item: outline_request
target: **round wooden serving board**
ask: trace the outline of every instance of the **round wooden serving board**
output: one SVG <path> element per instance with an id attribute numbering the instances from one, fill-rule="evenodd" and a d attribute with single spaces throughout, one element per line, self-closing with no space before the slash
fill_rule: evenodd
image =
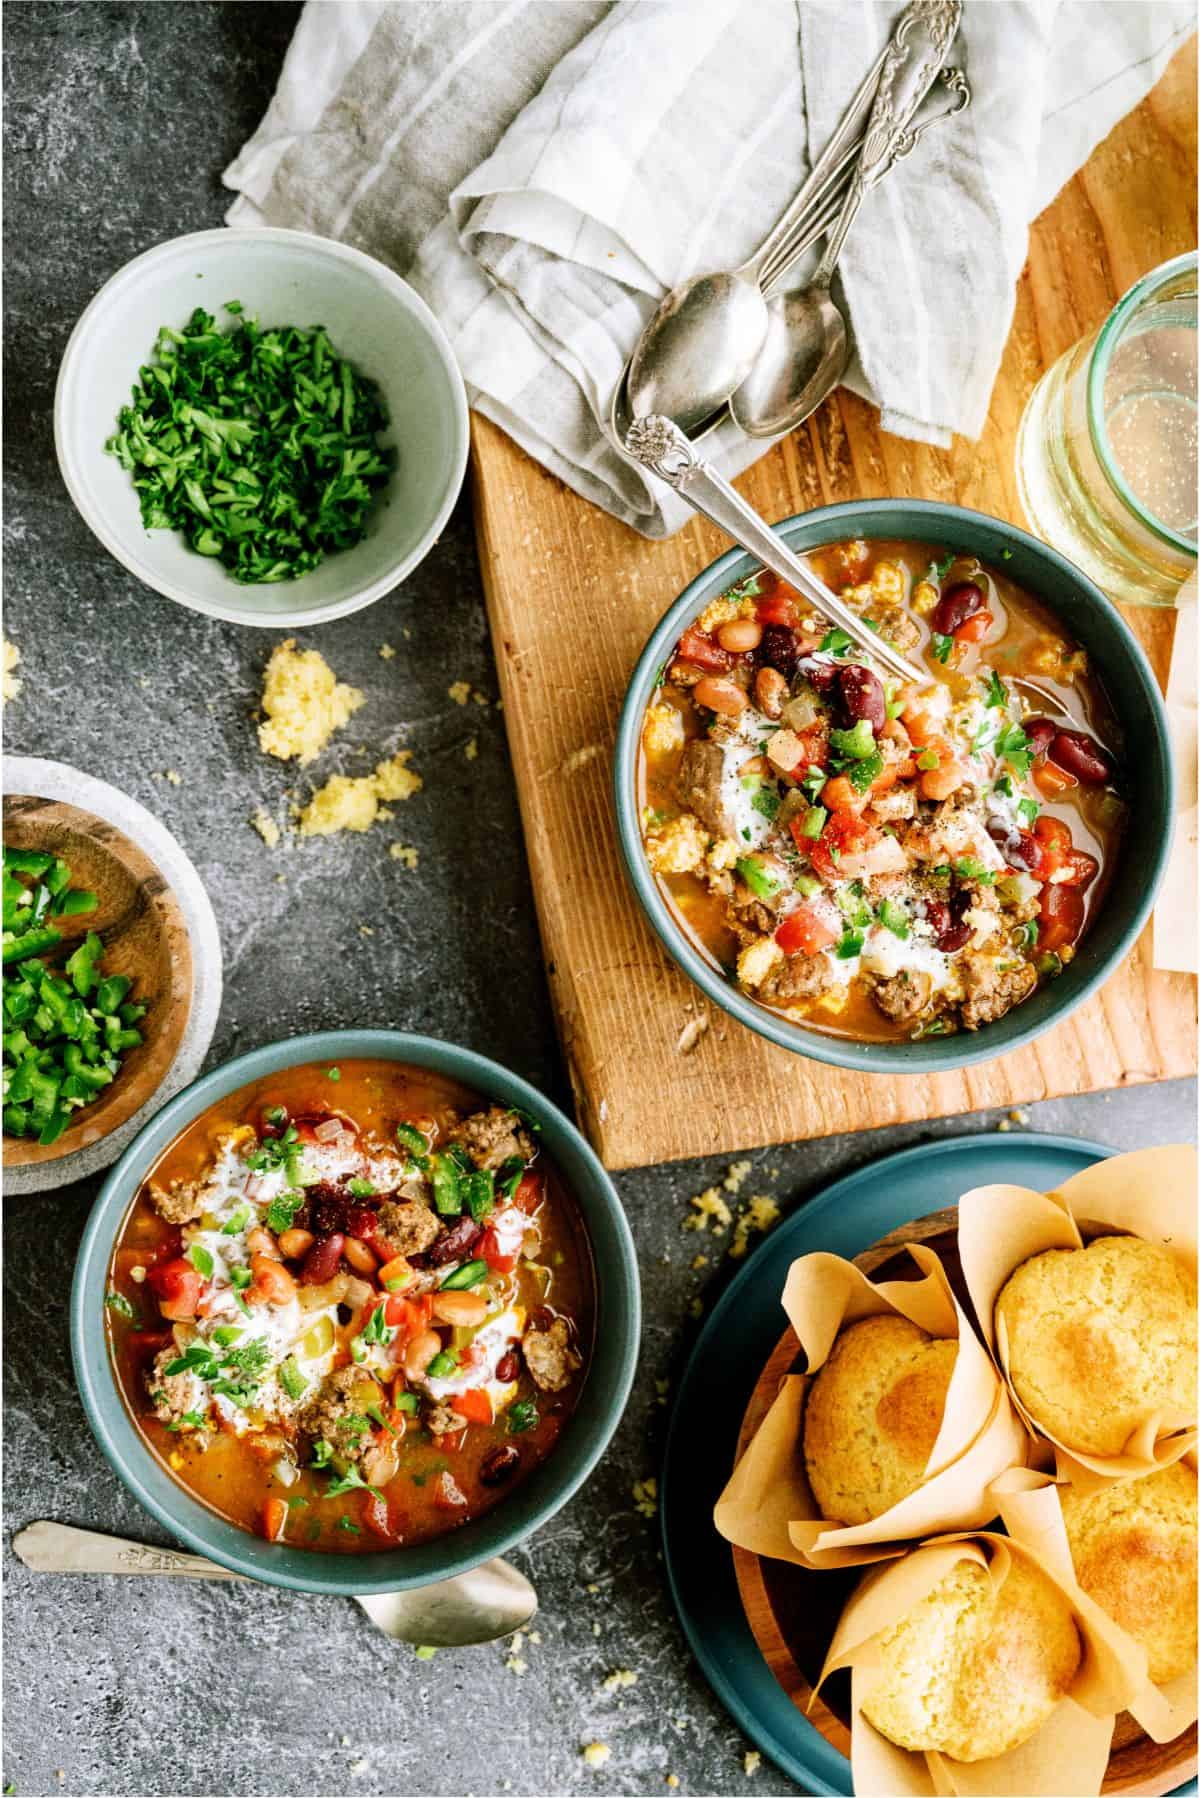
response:
<path id="1" fill-rule="evenodd" d="M 50 1163 L 98 1142 L 132 1117 L 158 1088 L 177 1055 L 186 1028 L 193 995 L 193 960 L 187 927 L 173 889 L 146 853 L 113 825 L 69 803 L 12 793 L 4 799 L 4 841 L 12 847 L 52 851 L 70 864 L 73 887 L 96 892 L 100 904 L 94 913 L 54 920 L 65 941 L 50 963 L 61 962 L 91 929 L 104 941 L 103 973 L 128 975 L 133 983 L 130 998 L 149 1007 L 139 1025 L 144 1041 L 124 1056 L 119 1074 L 96 1101 L 78 1111 L 77 1120 L 51 1146 L 43 1147 L 34 1140 L 4 1136 L 3 1159 L 8 1168 Z"/>
<path id="2" fill-rule="evenodd" d="M 818 1572 L 732 1548 L 740 1598 L 754 1639 L 776 1681 L 796 1706 L 838 1752 L 850 1758 L 849 1674 L 834 1674 L 814 1701 L 813 1692 L 838 1617 L 861 1570 Z M 1161 1798 L 1195 1775 L 1198 1761 L 1196 1724 L 1168 1745 L 1152 1742 L 1126 1712 L 1118 1718 L 1103 1792 Z M 919 1278 L 919 1271 L 902 1250 L 908 1241 L 924 1242 L 938 1254 L 961 1304 L 968 1304 L 957 1251 L 955 1208 L 934 1213 L 896 1230 L 853 1259 L 873 1279 Z M 789 1326 L 768 1358 L 747 1406 L 738 1439 L 738 1460 L 770 1407 L 786 1374 L 804 1371 L 804 1358 L 795 1334 Z"/>

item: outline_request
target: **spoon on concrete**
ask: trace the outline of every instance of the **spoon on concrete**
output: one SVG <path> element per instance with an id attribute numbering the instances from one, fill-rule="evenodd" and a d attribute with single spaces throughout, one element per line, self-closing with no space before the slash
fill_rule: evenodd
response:
<path id="1" fill-rule="evenodd" d="M 754 257 L 737 268 L 696 277 L 668 292 L 639 338 L 625 377 L 631 411 L 636 418 L 661 413 L 689 432 L 711 418 L 749 376 L 766 337 L 770 317 L 759 276 L 784 241 L 813 190 L 814 170 L 787 212 Z M 861 88 L 822 159 L 842 152 L 862 121 L 862 98 L 879 72 L 860 155 L 841 223 L 831 239 L 838 250 L 879 163 L 887 163 L 892 140 L 905 129 L 941 68 L 960 19 L 962 0 L 914 0 L 903 12 L 878 64 Z"/>
<path id="2" fill-rule="evenodd" d="M 788 432 L 810 415 L 839 383 L 849 362 L 850 346 L 843 314 L 830 295 L 831 277 L 863 197 L 901 157 L 909 154 L 929 126 L 964 110 L 971 102 L 971 91 L 961 71 L 945 69 L 940 76 L 953 100 L 920 124 L 895 136 L 885 156 L 863 178 L 861 168 L 851 186 L 817 269 L 805 287 L 768 297 L 768 325 L 759 354 L 742 385 L 730 396 L 729 409 L 739 427 L 752 438 L 770 438 Z M 763 288 L 768 291 L 778 283 L 782 268 L 767 271 Z"/>
<path id="3" fill-rule="evenodd" d="M 485 1643 L 507 1636 L 527 1625 L 537 1611 L 537 1595 L 532 1585 L 515 1567 L 501 1559 L 493 1559 L 457 1577 L 409 1590 L 353 1596 L 381 1632 L 396 1640 L 428 1647 L 457 1647 Z M 24 1565 L 35 1571 L 52 1573 L 141 1575 L 240 1581 L 246 1577 L 201 1557 L 39 1519 L 13 1537 L 13 1549 Z"/>

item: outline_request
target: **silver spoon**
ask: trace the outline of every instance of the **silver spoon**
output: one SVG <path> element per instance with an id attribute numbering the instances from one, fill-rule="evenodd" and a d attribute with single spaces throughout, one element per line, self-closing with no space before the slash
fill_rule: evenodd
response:
<path id="1" fill-rule="evenodd" d="M 905 683 L 921 686 L 931 683 L 932 676 L 906 659 L 839 599 L 785 543 L 719 472 L 697 455 L 695 447 L 673 421 L 662 415 L 632 420 L 624 443 L 627 453 L 677 491 L 693 508 L 714 523 L 759 562 L 801 592 L 822 616 L 839 626 L 878 663 Z"/>
<path id="2" fill-rule="evenodd" d="M 628 381 L 636 413 L 664 412 L 689 431 L 723 405 L 750 370 L 767 328 L 766 303 L 759 284 L 759 273 L 785 245 L 815 199 L 823 198 L 830 175 L 861 133 L 872 106 L 887 50 L 881 52 L 854 96 L 834 135 L 787 209 L 753 257 L 736 269 L 694 277 L 668 292 L 643 330 L 618 387 Z"/>
<path id="3" fill-rule="evenodd" d="M 416 1589 L 378 1594 L 353 1595 L 375 1625 L 392 1639 L 429 1647 L 456 1647 L 486 1643 L 520 1631 L 537 1612 L 537 1595 L 532 1585 L 515 1567 L 501 1559 L 494 1559 L 456 1577 Z M 22 1563 L 37 1572 L 80 1574 L 136 1574 L 239 1582 L 245 1577 L 197 1555 L 153 1546 L 39 1519 L 13 1538 L 13 1548 Z"/>
<path id="4" fill-rule="evenodd" d="M 831 281 L 844 243 L 865 197 L 916 140 L 910 128 L 915 111 L 937 78 L 961 13 L 961 0 L 932 0 L 926 11 L 906 13 L 890 44 L 861 155 L 842 208 L 814 274 L 806 286 L 771 303 L 758 357 L 730 398 L 730 410 L 739 427 L 753 438 L 772 437 L 787 431 L 811 413 L 842 378 L 851 352 L 844 315 L 831 297 Z M 917 38 L 917 54 L 908 54 L 908 37 Z"/>

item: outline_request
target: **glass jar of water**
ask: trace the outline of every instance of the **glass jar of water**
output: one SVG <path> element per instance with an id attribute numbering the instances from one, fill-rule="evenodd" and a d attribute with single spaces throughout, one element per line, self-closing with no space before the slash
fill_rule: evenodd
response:
<path id="1" fill-rule="evenodd" d="M 1043 377 L 1031 395 L 1021 421 L 1017 449 L 1017 475 L 1022 503 L 1033 531 L 1067 555 L 1112 598 L 1124 604 L 1169 605 L 1197 562 L 1197 256 L 1189 253 L 1149 273 L 1124 296 L 1099 331 L 1067 352 Z"/>

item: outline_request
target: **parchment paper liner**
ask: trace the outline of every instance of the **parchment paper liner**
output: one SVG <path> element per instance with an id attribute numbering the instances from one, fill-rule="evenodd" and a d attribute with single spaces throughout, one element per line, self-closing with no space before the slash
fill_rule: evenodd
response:
<path id="1" fill-rule="evenodd" d="M 970 1528 L 987 1522 L 997 1513 L 987 1488 L 1002 1470 L 1024 1462 L 1028 1438 L 1009 1401 L 1006 1390 L 953 1295 L 937 1254 L 923 1244 L 908 1244 L 907 1250 L 924 1274 L 921 1280 L 872 1283 L 853 1263 L 828 1253 L 812 1253 L 791 1264 L 782 1303 L 808 1360 L 809 1374 L 788 1376 L 716 1504 L 713 1517 L 718 1531 L 734 1544 L 755 1553 L 818 1569 L 857 1565 L 899 1555 L 907 1543 L 950 1529 Z M 806 1477 L 801 1444 L 801 1419 L 809 1379 L 825 1364 L 839 1330 L 864 1318 L 884 1314 L 901 1314 L 936 1338 L 957 1338 L 959 1344 L 942 1421 L 921 1488 L 868 1524 L 845 1526 L 823 1520 Z"/>
<path id="2" fill-rule="evenodd" d="M 1030 1429 L 1052 1442 L 1059 1471 L 1086 1491 L 1111 1480 L 1140 1476 L 1172 1463 L 1197 1445 L 1195 1415 L 1165 1409 L 1146 1418 L 1116 1457 L 1096 1457 L 1065 1445 L 1025 1409 L 1009 1378 L 1007 1344 L 994 1321 L 998 1295 L 1015 1268 L 1034 1255 L 1055 1248 L 1079 1248 L 1098 1234 L 1127 1233 L 1164 1246 L 1180 1258 L 1194 1283 L 1197 1261 L 1196 1154 L 1188 1144 L 1141 1150 L 1100 1161 L 1046 1195 L 1007 1183 L 980 1187 L 963 1195 L 959 1203 L 958 1244 L 965 1280 L 983 1334 L 1005 1379 L 1015 1407 Z"/>
<path id="3" fill-rule="evenodd" d="M 932 1794 L 962 1794 L 974 1798 L 1028 1798 L 1092 1798 L 1099 1793 L 1107 1766 L 1115 1719 L 1146 1681 L 1146 1656 L 1080 1589 L 1018 1540 L 986 1532 L 936 1539 L 908 1552 L 902 1558 L 868 1570 L 841 1615 L 816 1690 L 835 1670 L 852 1668 L 851 1724 L 853 1789 L 859 1798 L 928 1798 Z M 966 1764 L 937 1753 L 915 1753 L 890 1744 L 860 1713 L 878 1670 L 873 1638 L 902 1617 L 965 1557 L 989 1569 L 998 1580 L 1006 1577 L 1012 1555 L 1037 1565 L 1065 1594 L 1072 1606 L 1083 1646 L 1083 1659 L 1068 1694 L 1033 1737 L 1004 1755 Z"/>
<path id="4" fill-rule="evenodd" d="M 1060 1487 L 1050 1477 L 1030 1469 L 1014 1469 L 1001 1476 L 993 1489 L 1010 1536 L 1036 1553 L 1046 1566 L 1055 1568 L 1073 1581 L 1075 1577 L 1059 1495 Z M 1196 1668 L 1161 1686 L 1148 1681 L 1127 1707 L 1138 1725 L 1157 1743 L 1170 1743 L 1196 1720 L 1198 1708 Z M 1192 1450 L 1185 1458 L 1196 1472 L 1197 1454 Z"/>

